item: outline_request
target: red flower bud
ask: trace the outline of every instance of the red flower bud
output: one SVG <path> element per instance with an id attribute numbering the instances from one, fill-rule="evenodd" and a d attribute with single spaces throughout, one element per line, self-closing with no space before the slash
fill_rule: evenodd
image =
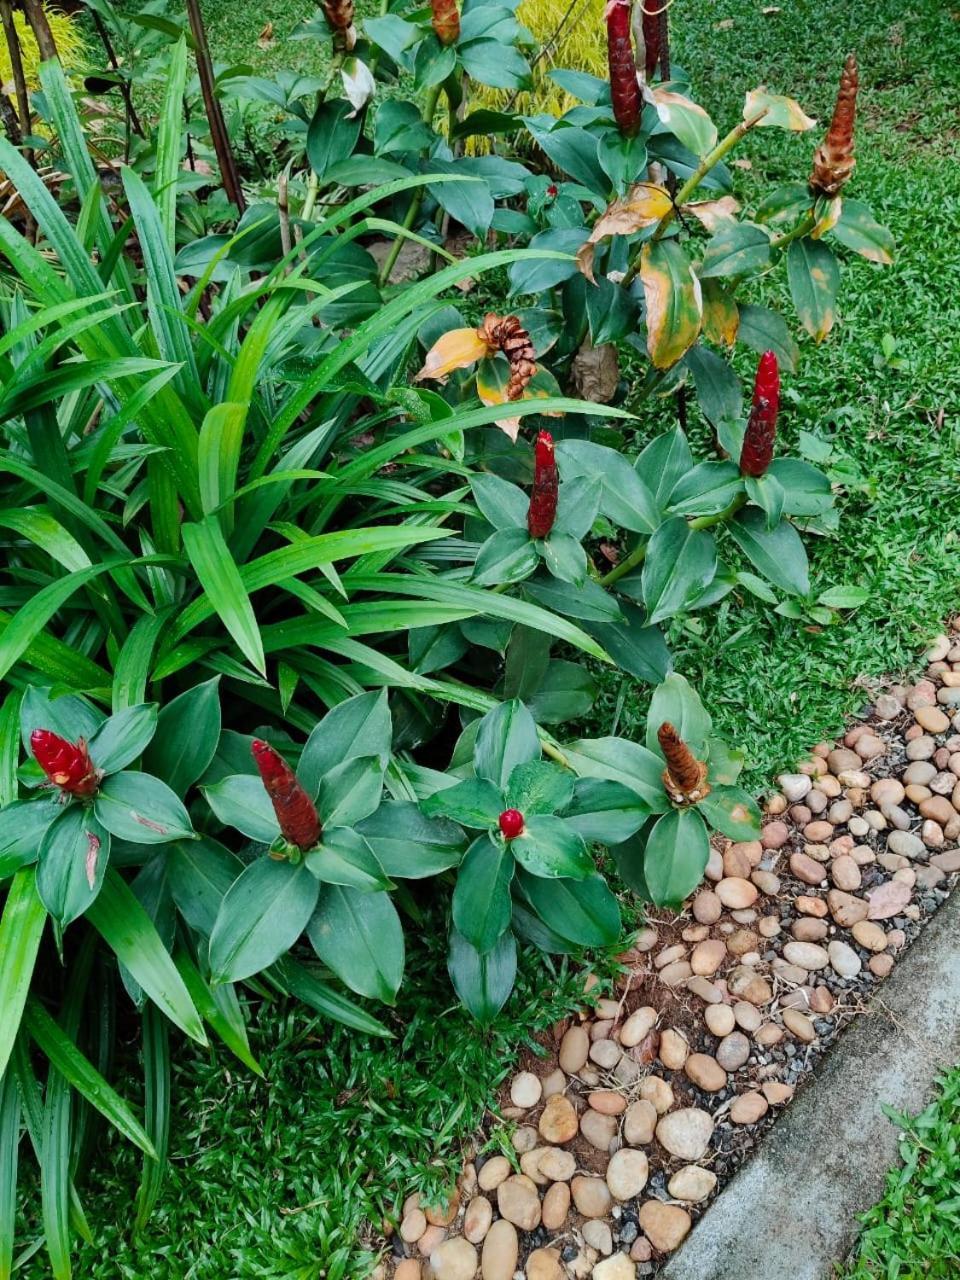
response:
<path id="1" fill-rule="evenodd" d="M 76 743 L 72 743 L 50 730 L 39 729 L 32 732 L 30 741 L 33 754 L 51 783 L 67 794 L 79 797 L 89 797 L 95 794 L 102 776 L 91 761 L 85 740 L 81 737 Z"/>
<path id="2" fill-rule="evenodd" d="M 740 458 L 740 471 L 744 476 L 760 477 L 767 471 L 773 456 L 780 391 L 778 364 L 776 356 L 771 350 L 761 355 L 756 374 L 752 407 L 745 433 Z"/>
<path id="3" fill-rule="evenodd" d="M 445 46 L 452 45 L 460 38 L 460 17 L 456 0 L 431 0 L 433 29 L 440 43 Z"/>
<path id="4" fill-rule="evenodd" d="M 606 9 L 606 18 L 608 42 L 608 62 L 614 118 L 621 133 L 625 136 L 633 136 L 638 132 L 641 120 L 642 102 L 631 38 L 631 8 L 629 0 L 609 0 Z"/>
<path id="5" fill-rule="evenodd" d="M 810 186 L 812 194 L 834 197 L 847 182 L 855 167 L 854 150 L 854 130 L 859 79 L 856 57 L 852 53 L 845 61 L 830 127 L 822 145 L 815 154 Z"/>
<path id="6" fill-rule="evenodd" d="M 508 809 L 500 814 L 498 822 L 500 830 L 505 839 L 511 840 L 520 836 L 524 829 L 524 817 L 517 809 Z"/>
<path id="7" fill-rule="evenodd" d="M 554 524 L 557 511 L 559 482 L 552 435 L 542 430 L 535 440 L 535 467 L 528 514 L 528 530 L 532 538 L 543 539 L 549 534 Z"/>
<path id="8" fill-rule="evenodd" d="M 644 62 L 645 78 L 648 82 L 656 71 L 661 59 L 663 39 L 667 24 L 667 6 L 670 0 L 636 0 L 640 13 L 640 37 L 638 47 L 641 39 L 644 52 Z M 635 14 L 634 19 L 634 29 L 636 33 L 637 23 Z"/>
<path id="9" fill-rule="evenodd" d="M 322 827 L 314 804 L 291 768 L 273 747 L 261 740 L 253 740 L 252 753 L 265 788 L 271 800 L 283 837 L 304 852 L 315 847 L 321 838 Z"/>

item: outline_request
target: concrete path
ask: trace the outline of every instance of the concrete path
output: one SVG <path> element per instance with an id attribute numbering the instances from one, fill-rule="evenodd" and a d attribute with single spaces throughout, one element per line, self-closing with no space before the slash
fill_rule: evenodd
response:
<path id="1" fill-rule="evenodd" d="M 884 1102 L 900 1112 L 915 1112 L 927 1105 L 937 1073 L 960 1062 L 960 892 L 957 888 L 875 996 L 871 1008 L 853 1022 L 763 1141 L 758 1151 L 710 1207 L 679 1252 L 662 1272 L 663 1280 L 829 1280 L 834 1262 L 845 1257 L 857 1234 L 857 1215 L 869 1208 L 882 1193 L 886 1172 L 897 1156 L 897 1129 L 880 1110 Z"/>

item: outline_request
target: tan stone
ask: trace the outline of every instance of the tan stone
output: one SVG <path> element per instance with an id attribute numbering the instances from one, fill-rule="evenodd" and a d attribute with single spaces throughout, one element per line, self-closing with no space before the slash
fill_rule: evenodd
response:
<path id="1" fill-rule="evenodd" d="M 644 1077 L 638 1086 L 639 1098 L 652 1104 L 658 1116 L 667 1113 L 674 1104 L 674 1094 L 671 1085 L 659 1076 L 651 1074 Z"/>
<path id="2" fill-rule="evenodd" d="M 707 1198 L 715 1189 L 718 1179 L 712 1171 L 696 1165 L 687 1165 L 673 1174 L 668 1183 L 668 1193 L 672 1198 L 692 1203 L 697 1203 Z"/>
<path id="3" fill-rule="evenodd" d="M 702 976 L 712 976 L 720 967 L 726 958 L 727 948 L 723 940 L 719 939 L 710 939 L 699 943 L 695 948 L 689 961 L 694 974 Z"/>
<path id="4" fill-rule="evenodd" d="M 570 1187 L 566 1181 L 553 1183 L 544 1195 L 542 1203 L 542 1224 L 548 1231 L 556 1231 L 561 1229 L 565 1223 L 568 1215 L 571 1198 Z"/>
<path id="5" fill-rule="evenodd" d="M 477 1269 L 477 1253 L 474 1246 L 460 1236 L 439 1243 L 429 1256 L 429 1266 L 434 1280 L 473 1280 Z"/>
<path id="6" fill-rule="evenodd" d="M 742 909 L 752 906 L 758 896 L 758 888 L 747 879 L 738 877 L 726 877 L 717 884 L 715 892 L 723 906 L 729 909 Z"/>
<path id="7" fill-rule="evenodd" d="M 659 1057 L 664 1066 L 672 1070 L 678 1070 L 682 1068 L 689 1052 L 689 1045 L 681 1033 L 673 1029 L 666 1029 L 660 1034 Z"/>
<path id="8" fill-rule="evenodd" d="M 761 1092 L 752 1091 L 741 1095 L 736 1098 L 730 1108 L 730 1118 L 733 1123 L 747 1125 L 755 1123 L 764 1116 L 769 1108 L 768 1101 Z"/>
<path id="9" fill-rule="evenodd" d="M 533 1180 L 522 1174 L 514 1174 L 497 1187 L 497 1202 L 501 1217 L 525 1231 L 533 1230 L 539 1225 L 541 1215 L 540 1200 L 536 1185 Z"/>
<path id="10" fill-rule="evenodd" d="M 625 1047 L 633 1047 L 641 1043 L 646 1036 L 655 1026 L 659 1016 L 658 1011 L 650 1006 L 644 1006 L 635 1010 L 625 1021 L 620 1029 L 619 1036 L 620 1043 Z"/>
<path id="11" fill-rule="evenodd" d="M 658 1116 L 657 1109 L 653 1102 L 645 1098 L 641 1098 L 631 1104 L 624 1115 L 623 1132 L 624 1141 L 633 1146 L 644 1145 L 652 1141 Z"/>
<path id="12" fill-rule="evenodd" d="M 484 1240 L 481 1258 L 481 1272 L 482 1280 L 511 1280 L 516 1269 L 519 1255 L 519 1241 L 515 1226 L 509 1221 L 502 1219 L 492 1224 Z"/>
<path id="13" fill-rule="evenodd" d="M 561 1261 L 560 1251 L 554 1248 L 540 1248 L 531 1253 L 526 1260 L 525 1269 L 526 1280 L 564 1280 L 564 1272 Z"/>
<path id="14" fill-rule="evenodd" d="M 691 1229 L 692 1221 L 689 1213 L 678 1206 L 666 1204 L 658 1200 L 647 1200 L 641 1207 L 639 1213 L 639 1225 L 656 1250 L 665 1253 L 671 1252 L 678 1247 Z"/>
<path id="15" fill-rule="evenodd" d="M 581 1026 L 575 1026 L 568 1029 L 561 1042 L 559 1053 L 559 1063 L 563 1070 L 569 1074 L 577 1074 L 586 1063 L 590 1046 L 589 1038 L 587 1033 Z"/>
<path id="16" fill-rule="evenodd" d="M 577 1175 L 571 1182 L 571 1191 L 574 1203 L 579 1213 L 586 1218 L 603 1218 L 608 1214 L 613 1202 L 613 1198 L 604 1178 Z"/>
<path id="17" fill-rule="evenodd" d="M 484 1196 L 476 1196 L 469 1203 L 465 1211 L 463 1226 L 464 1237 L 472 1244 L 480 1244 L 489 1230 L 492 1220 L 493 1209 L 490 1201 Z"/>
<path id="18" fill-rule="evenodd" d="M 548 1099 L 539 1120 L 538 1127 L 541 1136 L 551 1145 L 560 1145 L 573 1139 L 577 1134 L 579 1125 L 576 1111 L 567 1097 L 563 1095 L 556 1095 Z"/>
<path id="19" fill-rule="evenodd" d="M 689 1079 L 705 1092 L 718 1092 L 727 1086 L 727 1074 L 714 1057 L 701 1053 L 695 1053 L 688 1056 L 684 1066 L 684 1070 Z"/>
<path id="20" fill-rule="evenodd" d="M 782 1016 L 785 1027 L 797 1038 L 806 1043 L 811 1042 L 816 1039 L 816 1032 L 810 1018 L 796 1009 L 787 1008 L 783 1010 Z"/>

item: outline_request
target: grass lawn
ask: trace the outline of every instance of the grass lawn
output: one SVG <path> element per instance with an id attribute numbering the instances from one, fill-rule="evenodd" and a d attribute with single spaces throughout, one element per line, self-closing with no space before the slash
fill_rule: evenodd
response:
<path id="1" fill-rule="evenodd" d="M 960 1067 L 944 1076 L 938 1098 L 917 1117 L 896 1117 L 903 1131 L 899 1150 L 904 1165 L 889 1172 L 885 1196 L 864 1218 L 862 1235 L 843 1274 L 843 1280 L 948 1280 L 960 1274 Z"/>
<path id="2" fill-rule="evenodd" d="M 821 436 L 848 478 L 839 536 L 813 548 L 813 577 L 819 585 L 854 583 L 870 588 L 870 602 L 835 626 L 818 631 L 778 618 L 748 598 L 728 598 L 719 609 L 678 629 L 672 638 L 678 668 L 697 682 L 724 735 L 745 748 L 757 787 L 819 737 L 832 736 L 865 696 L 852 682 L 906 666 L 960 598 L 957 496 L 960 473 L 960 262 L 954 232 L 960 216 L 960 20 L 936 0 L 905 6 L 886 0 L 866 5 L 789 0 L 765 16 L 760 0 L 675 1 L 672 12 L 676 60 L 691 70 L 701 99 L 723 129 L 739 118 L 744 91 L 760 82 L 797 97 L 811 114 L 828 114 L 843 55 L 857 48 L 864 82 L 854 195 L 867 201 L 897 235 L 897 265 L 884 271 L 858 261 L 847 267 L 841 321 L 821 348 L 803 340 L 799 374 L 785 378 L 784 436 L 793 443 L 801 430 Z M 524 1040 L 573 1004 L 573 980 L 532 965 L 494 1033 L 482 1036 L 453 1005 L 439 942 L 413 946 L 406 996 L 390 1019 L 397 1039 L 371 1044 L 285 1007 L 258 1013 L 253 1031 L 268 1082 L 258 1082 L 219 1051 L 206 1055 L 183 1045 L 177 1050 L 171 1172 L 143 1242 L 133 1245 L 127 1235 L 137 1162 L 114 1138 L 82 1191 L 96 1238 L 80 1255 L 76 1272 L 89 1280 L 245 1280 L 249 1277 L 358 1280 L 365 1268 L 356 1232 L 368 1217 L 414 1185 L 436 1191 L 459 1163 L 460 1147 Z M 921 1117 L 907 1142 L 909 1179 L 893 1173 L 888 1197 L 870 1218 L 855 1279 L 958 1274 L 938 1240 L 932 1211 L 938 1184 L 958 1181 L 956 1132 L 960 1077 L 954 1072 L 939 1104 Z M 312 8 L 304 3 L 269 0 L 252 10 L 209 0 L 203 5 L 217 59 L 269 68 L 319 69 L 327 49 L 283 38 Z M 740 152 L 754 168 L 735 172 L 748 203 L 759 181 L 802 178 L 810 165 L 812 137 L 753 134 Z M 616 709 L 622 734 L 639 725 L 646 691 L 615 683 L 606 687 L 597 726 L 607 732 Z M 666 409 L 641 409 L 644 432 L 667 425 Z M 17 1273 L 31 1280 L 49 1274 L 39 1254 Z M 276 42 L 261 52 L 255 40 L 272 20 Z M 762 294 L 791 312 L 776 280 Z M 893 1254 L 917 1259 L 889 1271 Z"/>

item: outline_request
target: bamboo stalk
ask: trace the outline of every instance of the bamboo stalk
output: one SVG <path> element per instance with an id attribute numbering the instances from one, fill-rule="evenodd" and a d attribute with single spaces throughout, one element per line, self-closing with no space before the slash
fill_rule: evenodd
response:
<path id="1" fill-rule="evenodd" d="M 55 42 L 41 0 L 22 0 L 23 8 L 35 36 L 42 61 L 54 60 L 59 57 Z"/>

